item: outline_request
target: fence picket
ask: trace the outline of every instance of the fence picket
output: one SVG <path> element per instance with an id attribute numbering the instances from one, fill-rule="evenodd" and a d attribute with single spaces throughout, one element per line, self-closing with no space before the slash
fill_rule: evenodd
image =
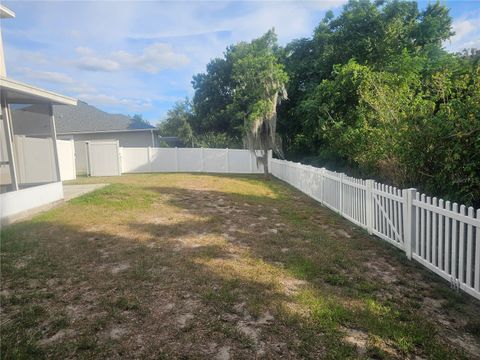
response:
<path id="1" fill-rule="evenodd" d="M 451 266 L 452 268 L 451 273 L 454 278 L 457 278 L 458 275 L 457 270 L 457 221 L 456 219 L 452 219 L 452 231 L 451 252 Z M 458 213 L 458 205 L 457 203 L 453 203 L 452 209 L 454 213 Z"/>
<path id="2" fill-rule="evenodd" d="M 380 210 L 383 215 L 382 218 L 382 229 L 381 233 L 385 235 L 387 231 L 387 217 L 385 213 L 386 198 L 380 194 L 381 208 Z M 382 192 L 386 192 L 385 187 L 386 189 L 386 185 L 382 184 L 381 184 L 380 188 Z"/>
<path id="3" fill-rule="evenodd" d="M 475 283 L 474 287 L 477 292 L 480 292 L 480 227 L 476 227 L 475 232 L 476 232 L 475 251 L 475 273 L 474 277 Z M 480 223 L 480 209 L 478 209 L 476 218 Z"/>
<path id="4" fill-rule="evenodd" d="M 403 198 L 402 201 L 397 202 L 398 219 L 398 223 L 400 227 L 400 233 L 403 243 L 405 243 L 405 237 L 404 218 L 405 212 Z M 398 188 L 397 192 L 397 196 L 402 197 L 402 190 Z"/>
<path id="5" fill-rule="evenodd" d="M 435 266 L 437 266 L 437 240 L 438 242 L 437 235 L 437 214 L 434 212 L 432 212 L 432 233 L 431 254 L 431 263 Z M 432 204 L 436 207 L 438 207 L 438 202 L 436 197 L 433 197 Z"/>
<path id="6" fill-rule="evenodd" d="M 473 244 L 473 227 L 471 224 L 467 224 L 467 237 L 466 260 L 466 283 L 468 286 L 472 286 L 472 266 Z M 473 207 L 469 207 L 468 210 L 468 216 L 473 218 L 474 216 L 474 211 Z"/>
<path id="7" fill-rule="evenodd" d="M 445 244 L 444 265 L 447 274 L 452 274 L 451 260 L 450 256 L 451 252 L 451 226 L 450 228 L 451 223 L 450 218 L 445 218 L 445 240 L 444 238 Z M 450 201 L 446 201 L 445 205 L 445 209 L 449 211 L 451 211 L 451 205 Z"/>
<path id="8" fill-rule="evenodd" d="M 419 255 L 420 255 L 420 242 L 421 226 L 420 228 L 421 220 L 421 214 L 423 210 L 421 208 L 417 207 L 416 210 L 416 238 L 415 236 L 416 242 L 416 254 Z M 420 195 L 417 191 L 416 196 L 416 200 L 419 201 L 420 201 Z"/>
<path id="9" fill-rule="evenodd" d="M 427 210 L 426 213 L 426 218 L 427 216 L 426 223 L 426 254 L 425 259 L 429 262 L 431 262 L 431 218 L 432 214 L 431 211 Z M 427 195 L 427 203 L 429 204 L 433 203 L 431 201 L 431 197 Z"/>
<path id="10" fill-rule="evenodd" d="M 437 265 L 441 270 L 445 270 L 444 263 L 444 258 L 443 254 L 444 250 L 444 226 L 445 216 L 441 214 L 439 214 L 438 219 L 439 223 L 438 230 L 438 244 Z M 439 203 L 439 207 L 444 210 L 444 200 L 440 198 Z"/>
<path id="11" fill-rule="evenodd" d="M 420 256 L 425 259 L 425 241 L 426 225 L 425 227 L 426 219 L 426 209 L 421 209 L 421 214 L 420 221 L 421 225 L 420 229 L 421 233 L 420 240 L 420 252 L 421 252 Z M 425 203 L 425 194 L 421 194 L 421 202 Z"/>
<path id="12" fill-rule="evenodd" d="M 463 222 L 459 222 L 459 251 L 458 270 L 459 274 L 458 278 L 462 284 L 465 280 L 465 265 L 464 261 L 465 253 L 465 233 L 464 231 L 465 225 Z M 460 210 L 460 214 L 465 215 L 466 215 L 466 207 L 463 205 L 461 205 Z"/>
<path id="13" fill-rule="evenodd" d="M 274 160 L 271 167 L 273 174 L 314 198 L 353 222 L 367 229 L 370 234 L 374 234 L 404 250 L 408 258 L 412 258 L 444 278 L 457 282 L 462 290 L 480 299 L 480 208 L 475 213 L 474 209 L 418 193 L 415 189 L 402 190 L 373 181 L 353 178 L 343 174 L 286 161 Z"/>

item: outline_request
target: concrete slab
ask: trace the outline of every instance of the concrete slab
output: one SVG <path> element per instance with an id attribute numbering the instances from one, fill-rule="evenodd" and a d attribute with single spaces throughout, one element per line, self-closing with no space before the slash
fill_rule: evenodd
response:
<path id="1" fill-rule="evenodd" d="M 93 191 L 104 187 L 108 185 L 109 184 L 83 184 L 79 185 L 65 185 L 63 186 L 64 192 L 64 201 L 68 201 L 72 199 L 83 195 Z"/>

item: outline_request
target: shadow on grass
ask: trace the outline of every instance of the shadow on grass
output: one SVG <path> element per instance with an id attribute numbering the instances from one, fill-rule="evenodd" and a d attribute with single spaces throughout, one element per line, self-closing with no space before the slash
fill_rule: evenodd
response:
<path id="1" fill-rule="evenodd" d="M 181 244 L 177 239 L 190 234 L 183 224 L 166 225 L 130 224 L 133 229 L 150 233 L 151 241 L 138 242 L 130 238 L 93 231 L 80 231 L 74 227 L 57 225 L 51 222 L 18 223 L 2 232 L 2 277 L 2 339 L 1 346 L 2 358 L 51 358 L 117 356 L 174 357 L 187 356 L 212 358 L 218 350 L 211 343 L 229 344 L 240 357 L 253 357 L 260 345 L 239 329 L 238 324 L 244 320 L 248 309 L 237 306 L 247 299 L 258 308 L 259 313 L 269 308 L 272 301 L 287 301 L 287 297 L 268 283 L 245 277 L 225 276 L 209 266 L 205 260 L 230 258 L 222 243 L 190 246 Z M 193 227 L 203 226 L 203 222 L 187 224 Z M 142 345 L 138 345 L 138 337 L 142 338 Z M 251 294 L 253 299 L 241 298 Z M 189 321 L 182 325 L 183 318 Z"/>

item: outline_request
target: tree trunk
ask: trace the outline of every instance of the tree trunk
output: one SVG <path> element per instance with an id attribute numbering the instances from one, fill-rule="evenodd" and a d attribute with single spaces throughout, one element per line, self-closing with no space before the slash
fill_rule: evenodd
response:
<path id="1" fill-rule="evenodd" d="M 264 150 L 263 153 L 263 160 L 264 176 L 265 180 L 269 180 L 270 178 L 268 166 L 268 150 Z"/>

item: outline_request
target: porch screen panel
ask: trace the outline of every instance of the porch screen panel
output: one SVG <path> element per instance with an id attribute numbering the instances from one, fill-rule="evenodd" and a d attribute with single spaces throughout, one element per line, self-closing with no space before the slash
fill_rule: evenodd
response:
<path id="1" fill-rule="evenodd" d="M 9 191 L 12 183 L 11 180 L 9 165 L 9 160 L 8 156 L 6 140 L 5 127 L 3 121 L 3 116 L 0 122 L 0 193 L 3 193 Z M 1 113 L 1 108 L 0 111 Z"/>
<path id="2" fill-rule="evenodd" d="M 13 145 L 16 158 L 16 167 L 19 187 L 24 188 L 59 181 L 60 177 L 58 173 L 55 160 L 50 113 L 50 106 L 47 104 L 10 104 L 10 109 L 12 121 L 13 137 Z"/>

